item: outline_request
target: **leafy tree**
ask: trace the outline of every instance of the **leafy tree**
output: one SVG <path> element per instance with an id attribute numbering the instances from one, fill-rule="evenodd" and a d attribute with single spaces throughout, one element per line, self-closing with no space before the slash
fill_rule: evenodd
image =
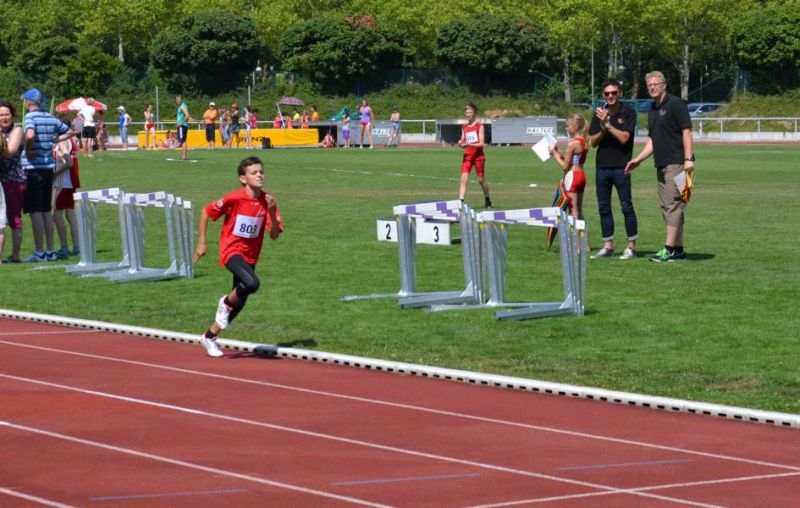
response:
<path id="1" fill-rule="evenodd" d="M 177 27 L 160 32 L 153 42 L 150 52 L 150 63 L 171 91 L 214 95 L 240 87 L 256 65 L 262 49 L 253 20 L 222 10 L 208 10 L 186 18 Z"/>
<path id="2" fill-rule="evenodd" d="M 489 91 L 493 84 L 502 83 L 502 87 L 508 89 L 513 85 L 515 77 L 527 76 L 529 69 L 547 62 L 547 57 L 551 50 L 546 33 L 541 26 L 502 16 L 475 16 L 468 19 L 452 21 L 442 26 L 437 39 L 438 49 L 434 52 L 437 58 L 451 69 L 464 71 L 474 77 L 472 85 L 484 92 Z"/>
<path id="3" fill-rule="evenodd" d="M 769 93 L 796 86 L 798 82 L 798 71 L 800 67 L 800 13 L 798 6 L 774 5 L 763 9 L 750 10 L 733 21 L 731 28 L 730 37 L 733 56 L 738 65 L 752 74 L 753 88 L 757 91 Z"/>
<path id="4" fill-rule="evenodd" d="M 411 56 L 411 51 L 406 44 L 403 31 L 388 23 L 379 24 L 371 15 L 344 19 L 324 18 L 314 18 L 299 23 L 283 34 L 279 54 L 283 70 L 298 73 L 333 92 L 345 92 L 358 85 L 368 86 L 383 85 L 388 72 L 407 63 Z"/>

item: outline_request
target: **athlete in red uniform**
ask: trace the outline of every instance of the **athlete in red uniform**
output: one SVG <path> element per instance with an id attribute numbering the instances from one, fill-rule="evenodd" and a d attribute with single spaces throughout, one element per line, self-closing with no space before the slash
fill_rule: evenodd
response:
<path id="1" fill-rule="evenodd" d="M 464 201 L 466 194 L 469 177 L 472 167 L 475 166 L 478 181 L 484 193 L 486 209 L 492 207 L 488 183 L 485 178 L 484 129 L 483 125 L 476 120 L 477 107 L 469 102 L 465 107 L 466 124 L 462 126 L 462 136 L 457 145 L 465 149 L 462 160 L 459 194 L 459 200 Z"/>
<path id="2" fill-rule="evenodd" d="M 243 188 L 232 192 L 206 206 L 202 211 L 199 227 L 198 243 L 194 257 L 195 264 L 207 253 L 206 238 L 209 218 L 215 221 L 224 216 L 220 241 L 220 265 L 228 269 L 233 275 L 233 287 L 231 292 L 220 298 L 214 322 L 200 339 L 210 357 L 224 356 L 216 342 L 217 335 L 228 326 L 243 308 L 249 295 L 259 290 L 260 281 L 255 273 L 255 266 L 258 261 L 266 231 L 271 239 L 276 240 L 283 230 L 280 214 L 274 197 L 263 190 L 264 172 L 262 161 L 257 157 L 249 157 L 241 161 L 238 168 L 239 180 Z"/>
<path id="3" fill-rule="evenodd" d="M 555 145 L 551 149 L 551 153 L 559 167 L 564 171 L 564 187 L 569 197 L 569 208 L 574 219 L 583 219 L 583 213 L 582 206 L 586 179 L 583 167 L 585 163 L 588 150 L 585 139 L 586 121 L 583 116 L 575 114 L 566 119 L 567 133 L 572 137 L 563 156 Z"/>

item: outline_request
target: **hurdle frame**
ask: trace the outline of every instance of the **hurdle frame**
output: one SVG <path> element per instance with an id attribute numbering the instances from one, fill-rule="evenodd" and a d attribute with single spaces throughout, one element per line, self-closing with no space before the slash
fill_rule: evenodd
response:
<path id="1" fill-rule="evenodd" d="M 122 205 L 125 219 L 124 224 L 130 258 L 130 263 L 127 269 L 113 272 L 109 272 L 105 274 L 109 279 L 115 282 L 148 281 L 164 280 L 187 277 L 187 270 L 192 261 L 187 256 L 186 240 L 183 236 L 185 228 L 185 221 L 180 217 L 176 218 L 176 197 L 163 191 L 158 192 L 126 194 L 122 200 Z M 165 268 L 144 267 L 145 243 L 145 219 L 144 212 L 146 208 L 163 208 L 166 226 L 168 248 L 169 266 Z"/>
<path id="2" fill-rule="evenodd" d="M 450 200 L 398 205 L 392 208 L 397 222 L 398 254 L 400 271 L 401 287 L 397 293 L 372 294 L 363 296 L 353 295 L 342 297 L 340 301 L 347 302 L 359 300 L 387 298 L 397 298 L 399 305 L 403 308 L 425 307 L 437 304 L 474 304 L 484 301 L 484 284 L 481 260 L 480 235 L 477 225 L 475 212 L 466 204 L 458 200 Z M 416 240 L 417 220 L 441 220 L 451 222 L 459 222 L 461 230 L 462 260 L 466 287 L 462 290 L 434 292 L 416 292 L 416 260 L 417 244 Z"/>
<path id="3" fill-rule="evenodd" d="M 129 245 L 126 228 L 124 227 L 125 213 L 122 204 L 125 194 L 120 188 L 107 188 L 75 193 L 75 208 L 80 249 L 80 259 L 78 264 L 64 265 L 65 272 L 75 275 L 86 276 L 101 275 L 109 272 L 129 269 L 130 264 Z M 122 254 L 122 260 L 114 262 L 97 263 L 97 209 L 96 204 L 112 204 L 116 206 L 119 223 Z"/>
<path id="4" fill-rule="evenodd" d="M 520 320 L 546 317 L 571 315 L 582 316 L 585 311 L 585 291 L 586 273 L 585 269 L 588 252 L 588 242 L 585 232 L 586 226 L 584 221 L 576 221 L 563 210 L 555 207 L 482 212 L 478 216 L 478 221 L 483 227 L 486 251 L 488 277 L 491 296 L 484 307 L 517 307 L 514 309 L 495 312 L 495 318 L 499 320 L 510 319 Z M 505 284 L 508 225 L 519 225 L 539 227 L 557 227 L 559 231 L 559 246 L 564 296 L 563 300 L 556 302 L 505 302 Z"/>

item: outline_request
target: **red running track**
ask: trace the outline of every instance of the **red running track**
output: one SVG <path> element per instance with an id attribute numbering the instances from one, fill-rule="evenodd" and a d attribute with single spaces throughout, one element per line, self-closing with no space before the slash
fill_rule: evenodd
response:
<path id="1" fill-rule="evenodd" d="M 419 506 L 442 507 L 493 506 L 617 507 L 708 506 L 792 506 L 800 499 L 800 434 L 798 430 L 590 401 L 485 387 L 288 359 L 267 359 L 243 353 L 229 353 L 221 360 L 208 359 L 200 346 L 0 318 L 0 506 L 117 506 Z"/>

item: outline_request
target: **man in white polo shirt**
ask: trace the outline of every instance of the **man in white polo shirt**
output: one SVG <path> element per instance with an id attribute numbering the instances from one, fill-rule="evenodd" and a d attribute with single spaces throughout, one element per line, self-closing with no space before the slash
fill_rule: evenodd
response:
<path id="1" fill-rule="evenodd" d="M 96 111 L 93 98 L 89 98 L 87 101 L 87 105 L 82 108 L 79 112 L 83 119 L 83 126 L 82 137 L 84 141 L 84 149 L 87 157 L 93 157 L 92 153 L 93 145 L 96 141 L 96 126 L 95 117 Z"/>

